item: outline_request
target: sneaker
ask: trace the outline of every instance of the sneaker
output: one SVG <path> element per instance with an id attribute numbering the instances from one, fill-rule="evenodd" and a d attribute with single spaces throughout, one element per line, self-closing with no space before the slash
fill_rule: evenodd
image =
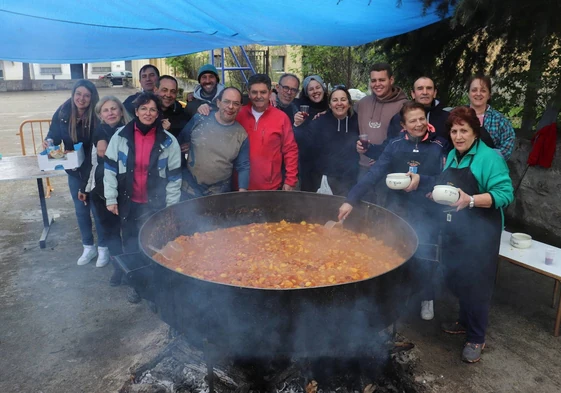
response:
<path id="1" fill-rule="evenodd" d="M 422 301 L 421 304 L 421 318 L 424 320 L 432 320 L 434 317 L 434 309 L 433 300 L 429 300 L 431 301 Z"/>
<path id="2" fill-rule="evenodd" d="M 110 261 L 110 255 L 109 251 L 107 247 L 98 247 L 98 257 L 96 263 L 96 267 L 102 268 L 103 267 L 107 265 Z"/>
<path id="3" fill-rule="evenodd" d="M 130 288 L 128 293 L 127 296 L 127 301 L 134 304 L 138 303 L 142 300 L 135 288 Z"/>
<path id="4" fill-rule="evenodd" d="M 121 285 L 123 273 L 120 269 L 116 268 L 115 268 L 113 273 L 110 279 L 110 286 L 115 287 Z"/>
<path id="5" fill-rule="evenodd" d="M 84 245 L 83 248 L 84 248 L 83 252 L 81 256 L 78 260 L 76 265 L 81 265 L 79 266 L 85 265 L 92 261 L 97 255 L 97 251 L 95 246 L 91 245 Z"/>
<path id="6" fill-rule="evenodd" d="M 441 327 L 444 332 L 451 334 L 465 334 L 466 332 L 466 328 L 456 321 L 457 322 L 448 322 L 442 323 Z"/>
<path id="7" fill-rule="evenodd" d="M 485 343 L 481 344 L 470 343 L 466 343 L 462 352 L 462 361 L 469 363 L 476 363 L 481 359 L 481 355 L 482 351 L 485 347 Z"/>

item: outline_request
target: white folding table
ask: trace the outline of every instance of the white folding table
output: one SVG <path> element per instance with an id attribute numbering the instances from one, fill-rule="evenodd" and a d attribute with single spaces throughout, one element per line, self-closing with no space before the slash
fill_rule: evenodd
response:
<path id="1" fill-rule="evenodd" d="M 65 170 L 43 171 L 38 168 L 37 156 L 10 156 L 0 159 L 0 181 L 36 180 L 38 189 L 39 199 L 44 227 L 39 242 L 40 248 L 46 248 L 46 241 L 53 219 L 49 217 L 46 204 L 45 192 L 43 185 L 43 178 L 51 177 L 66 176 Z"/>

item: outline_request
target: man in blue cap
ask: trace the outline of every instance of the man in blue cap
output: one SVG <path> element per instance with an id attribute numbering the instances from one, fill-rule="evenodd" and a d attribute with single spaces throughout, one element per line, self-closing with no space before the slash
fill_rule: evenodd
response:
<path id="1" fill-rule="evenodd" d="M 194 99 L 188 103 L 185 110 L 191 119 L 197 112 L 197 109 L 203 104 L 208 104 L 213 109 L 217 109 L 216 99 L 220 92 L 224 89 L 224 85 L 220 84 L 220 80 L 217 69 L 211 64 L 205 64 L 199 68 L 197 77 L 199 84 L 195 89 L 194 94 L 193 92 Z"/>

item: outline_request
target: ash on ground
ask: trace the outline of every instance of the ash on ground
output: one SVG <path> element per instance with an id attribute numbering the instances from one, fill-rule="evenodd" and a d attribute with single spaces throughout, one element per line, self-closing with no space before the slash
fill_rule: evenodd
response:
<path id="1" fill-rule="evenodd" d="M 215 361 L 213 383 L 215 392 L 242 393 L 272 392 L 279 393 L 325 393 L 329 392 L 344 393 L 423 393 L 433 391 L 432 387 L 438 383 L 437 379 L 421 370 L 418 350 L 403 337 L 398 335 L 394 343 L 388 343 L 388 357 L 382 363 L 374 358 L 346 361 L 325 360 L 281 360 L 266 361 L 239 362 L 227 356 Z M 130 380 L 126 381 L 118 393 L 209 393 L 207 366 L 204 353 L 190 346 L 181 335 L 170 341 L 165 350 L 149 362 L 132 370 Z"/>

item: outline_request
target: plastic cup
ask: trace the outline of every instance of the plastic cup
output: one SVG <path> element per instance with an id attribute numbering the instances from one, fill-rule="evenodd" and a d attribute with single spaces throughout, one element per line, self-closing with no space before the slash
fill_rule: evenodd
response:
<path id="1" fill-rule="evenodd" d="M 555 249 L 551 248 L 547 248 L 545 254 L 545 264 L 548 265 L 552 265 L 555 257 L 556 251 Z"/>
<path id="2" fill-rule="evenodd" d="M 310 116 L 309 115 L 309 106 L 307 105 L 300 105 L 299 109 L 302 113 L 304 117 Z"/>
<path id="3" fill-rule="evenodd" d="M 368 135 L 366 134 L 363 134 L 359 135 L 359 140 L 364 150 L 368 149 L 370 142 L 369 144 Z"/>

